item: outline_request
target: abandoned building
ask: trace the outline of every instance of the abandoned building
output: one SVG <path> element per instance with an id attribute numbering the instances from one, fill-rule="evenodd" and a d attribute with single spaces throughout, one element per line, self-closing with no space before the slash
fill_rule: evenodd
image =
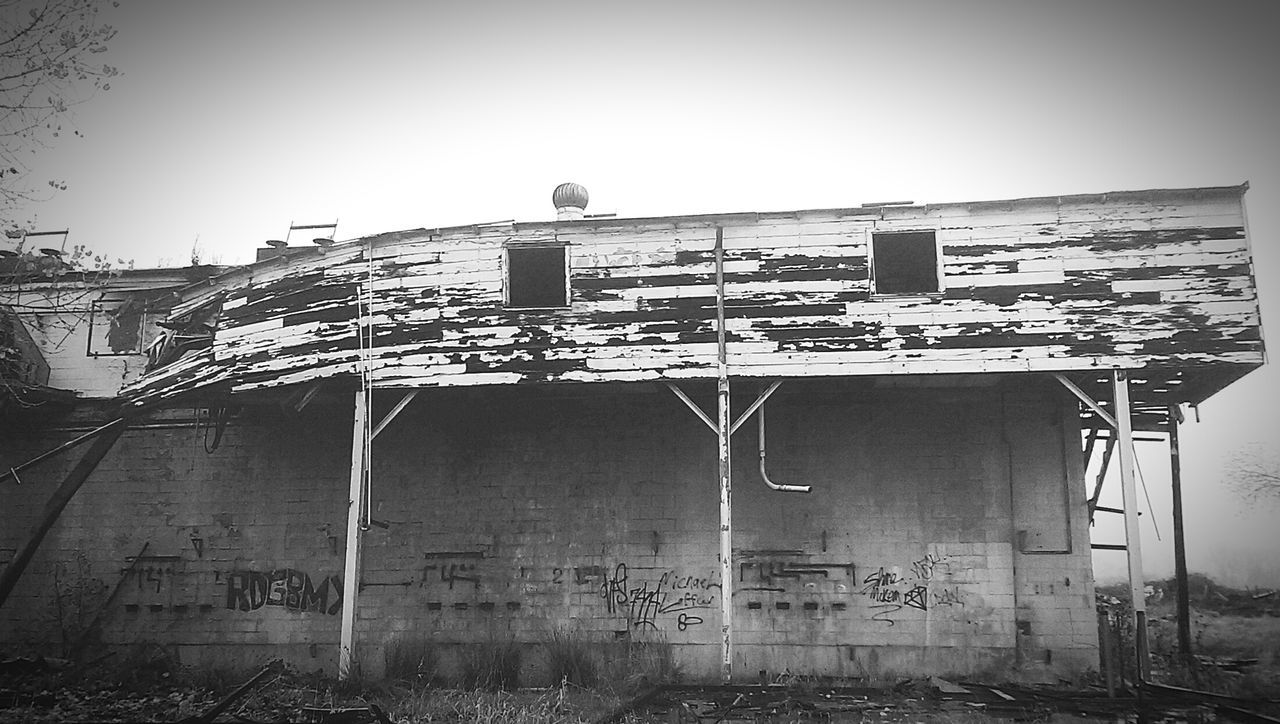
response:
<path id="1" fill-rule="evenodd" d="M 306 670 L 379 672 L 388 651 L 406 641 L 437 647 L 442 665 L 491 640 L 522 645 L 528 680 L 538 679 L 538 645 L 558 626 L 605 647 L 639 639 L 666 644 L 689 678 L 752 680 L 785 672 L 849 677 L 1039 669 L 1064 675 L 1098 667 L 1086 456 L 1114 448 L 1125 505 L 1133 586 L 1141 590 L 1131 431 L 1167 428 L 1179 414 L 1263 363 L 1263 344 L 1243 204 L 1247 185 L 938 204 L 888 203 L 837 209 L 638 218 L 586 215 L 587 191 L 569 183 L 556 189 L 557 220 L 398 231 L 342 241 L 271 245 L 246 267 L 129 271 L 104 278 L 6 279 L 0 297 L 7 340 L 0 604 L 0 636 L 8 647 L 76 648 L 152 641 L 192 665 L 284 659 Z"/>

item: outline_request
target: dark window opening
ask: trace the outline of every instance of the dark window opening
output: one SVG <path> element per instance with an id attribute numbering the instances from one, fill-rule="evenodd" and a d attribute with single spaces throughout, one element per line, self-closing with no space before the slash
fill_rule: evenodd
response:
<path id="1" fill-rule="evenodd" d="M 938 271 L 938 258 L 934 231 L 914 231 L 910 232 L 876 233 L 872 235 L 873 250 L 872 255 L 874 294 L 924 294 L 939 292 Z"/>
<path id="2" fill-rule="evenodd" d="M 507 250 L 508 271 L 507 306 L 530 308 L 567 306 L 567 282 L 565 260 L 565 247 L 540 247 L 518 248 L 512 247 Z"/>

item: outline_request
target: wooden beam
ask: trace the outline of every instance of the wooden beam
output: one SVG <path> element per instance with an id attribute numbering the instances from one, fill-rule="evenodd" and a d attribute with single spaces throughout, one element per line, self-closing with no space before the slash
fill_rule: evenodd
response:
<path id="1" fill-rule="evenodd" d="M 1116 442 L 1115 438 L 1108 438 L 1105 445 L 1100 467 L 1093 492 L 1088 502 L 1090 518 L 1089 518 L 1091 525 L 1094 518 L 1094 511 L 1099 508 L 1098 503 L 1100 496 L 1106 477 L 1111 459 L 1115 448 Z"/>
<path id="2" fill-rule="evenodd" d="M 40 519 L 29 535 L 28 539 L 0 575 L 0 607 L 5 602 L 33 557 L 43 539 L 55 523 L 70 500 L 114 445 L 127 425 L 113 423 L 98 429 L 98 435 L 92 445 L 55 491 L 46 504 Z"/>
<path id="3" fill-rule="evenodd" d="M 1134 616 L 1135 644 L 1139 678 L 1143 683 L 1148 679 L 1150 666 L 1146 631 L 1145 586 L 1141 552 L 1141 544 L 1135 476 L 1135 459 L 1131 430 L 1128 372 L 1116 369 L 1113 373 L 1114 404 L 1117 432 L 1117 443 L 1123 500 L 1126 548 L 1131 599 Z"/>
<path id="4" fill-rule="evenodd" d="M 367 462 L 367 445 L 369 393 L 362 388 L 355 393 L 354 408 L 345 559 L 343 580 L 344 596 L 341 619 L 339 662 L 339 677 L 343 680 L 349 680 L 355 672 L 355 627 L 359 589 L 363 507 Z"/>
<path id="5" fill-rule="evenodd" d="M 1192 658 L 1189 608 L 1188 573 L 1187 569 L 1183 521 L 1180 454 L 1178 431 L 1180 415 L 1177 405 L 1170 405 L 1169 410 L 1169 444 L 1172 490 L 1172 505 L 1176 591 L 1176 616 L 1179 651 L 1184 660 L 1189 663 Z"/>

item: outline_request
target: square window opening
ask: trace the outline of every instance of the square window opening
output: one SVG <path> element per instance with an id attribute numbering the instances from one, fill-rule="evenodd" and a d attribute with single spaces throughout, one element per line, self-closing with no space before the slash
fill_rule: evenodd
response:
<path id="1" fill-rule="evenodd" d="M 507 249 L 507 306 L 514 308 L 568 307 L 568 291 L 565 246 L 552 247 L 511 247 Z"/>
<path id="2" fill-rule="evenodd" d="M 940 291 L 939 278 L 939 261 L 934 230 L 921 231 L 872 233 L 872 277 L 874 294 L 889 295 L 932 294 Z"/>

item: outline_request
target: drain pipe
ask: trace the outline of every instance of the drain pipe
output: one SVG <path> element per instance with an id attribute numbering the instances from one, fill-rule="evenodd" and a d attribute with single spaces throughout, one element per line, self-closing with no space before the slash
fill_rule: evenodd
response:
<path id="1" fill-rule="evenodd" d="M 759 471 L 763 480 L 770 489 L 778 491 L 807 493 L 811 492 L 811 486 L 805 485 L 778 484 L 771 481 L 766 471 L 765 419 L 765 407 L 762 403 L 758 410 Z"/>

